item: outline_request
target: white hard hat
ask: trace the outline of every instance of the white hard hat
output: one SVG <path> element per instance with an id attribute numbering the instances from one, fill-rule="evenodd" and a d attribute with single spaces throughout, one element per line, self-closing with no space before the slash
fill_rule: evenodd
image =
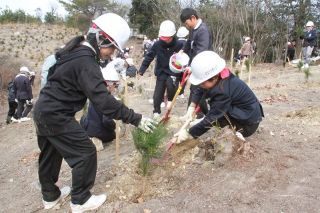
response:
<path id="1" fill-rule="evenodd" d="M 306 25 L 306 27 L 313 27 L 314 25 L 315 24 L 311 21 L 308 21 Z"/>
<path id="2" fill-rule="evenodd" d="M 129 66 L 133 66 L 134 64 L 133 59 L 131 58 L 126 58 L 125 61 L 127 62 Z"/>
<path id="3" fill-rule="evenodd" d="M 189 30 L 185 27 L 183 26 L 179 28 L 177 32 L 177 37 L 181 38 L 185 38 L 189 33 Z"/>
<path id="4" fill-rule="evenodd" d="M 36 75 L 35 74 L 35 72 L 31 71 L 30 74 L 32 76 Z"/>
<path id="5" fill-rule="evenodd" d="M 171 56 L 169 62 L 169 67 L 171 71 L 175 73 L 179 73 L 184 72 L 186 67 L 188 66 L 189 61 L 189 57 L 186 53 L 180 52 L 182 53 L 176 53 Z"/>
<path id="6" fill-rule="evenodd" d="M 250 39 L 250 37 L 245 37 L 245 41 L 249 41 Z"/>
<path id="7" fill-rule="evenodd" d="M 119 75 L 119 74 L 116 70 L 113 63 L 108 63 L 106 67 L 102 68 L 101 70 L 104 80 L 109 81 L 118 81 L 120 80 Z"/>
<path id="8" fill-rule="evenodd" d="M 190 83 L 194 85 L 198 85 L 209 79 L 213 77 L 219 73 L 225 68 L 226 64 L 225 60 L 221 58 L 218 54 L 212 51 L 204 51 L 196 55 L 191 64 L 191 70 L 192 72 L 190 78 Z"/>
<path id="9" fill-rule="evenodd" d="M 130 34 L 130 29 L 127 22 L 121 17 L 119 15 L 112 13 L 107 13 L 100 16 L 94 20 L 92 22 L 96 25 L 105 33 L 113 39 L 115 43 L 115 45 L 121 52 L 123 47 L 129 38 Z"/>
<path id="10" fill-rule="evenodd" d="M 174 36 L 174 35 L 176 32 L 175 24 L 171 21 L 170 20 L 166 20 L 162 22 L 160 26 L 159 33 L 159 37 L 170 37 Z"/>
<path id="11" fill-rule="evenodd" d="M 20 72 L 25 72 L 29 73 L 30 72 L 28 68 L 26 66 L 22 66 L 20 69 Z"/>

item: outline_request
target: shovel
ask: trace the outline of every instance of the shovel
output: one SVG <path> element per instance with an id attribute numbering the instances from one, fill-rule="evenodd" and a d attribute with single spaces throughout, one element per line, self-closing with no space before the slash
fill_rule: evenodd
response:
<path id="1" fill-rule="evenodd" d="M 174 105 L 175 105 L 176 100 L 182 89 L 186 83 L 189 78 L 191 74 L 191 72 L 189 68 L 187 68 L 183 74 L 182 80 L 180 81 L 179 86 L 174 96 L 171 104 L 168 108 L 164 116 L 161 120 L 160 123 L 166 124 L 165 123 L 170 119 L 169 114 L 170 114 L 172 110 Z"/>
<path id="2" fill-rule="evenodd" d="M 202 110 L 201 109 L 199 105 L 197 105 L 195 111 L 193 113 L 192 118 L 186 120 L 182 127 L 180 128 L 178 132 L 184 129 L 186 129 L 195 117 L 197 113 L 198 113 Z M 166 150 L 164 151 L 168 152 L 173 146 L 176 142 L 178 138 L 176 137 L 172 137 L 174 138 L 170 139 L 166 146 Z"/>

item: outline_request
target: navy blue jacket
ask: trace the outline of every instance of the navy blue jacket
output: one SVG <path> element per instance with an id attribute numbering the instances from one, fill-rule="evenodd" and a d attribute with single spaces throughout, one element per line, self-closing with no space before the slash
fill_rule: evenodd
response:
<path id="1" fill-rule="evenodd" d="M 203 94 L 206 92 L 206 97 L 210 106 L 210 110 L 202 121 L 189 129 L 189 133 L 196 138 L 200 136 L 207 131 L 212 127 L 214 122 L 223 117 L 225 114 L 238 122 L 239 124 L 246 125 L 257 123 L 261 122 L 263 115 L 264 117 L 262 107 L 259 102 L 255 95 L 249 87 L 241 80 L 237 77 L 230 73 L 229 77 L 222 80 L 215 86 L 209 90 L 205 90 L 199 87 L 194 91 L 194 95 L 192 97 L 192 102 L 197 104 L 200 100 Z"/>
<path id="2" fill-rule="evenodd" d="M 91 103 L 90 103 L 88 108 L 88 112 L 86 116 L 83 116 L 80 122 L 81 126 L 85 129 L 88 135 L 89 136 L 98 138 L 104 142 L 108 142 L 114 139 L 115 137 L 115 131 L 116 125 L 113 119 L 110 117 L 103 115 L 103 113 L 98 110 L 97 111 Z"/>
<path id="3" fill-rule="evenodd" d="M 14 80 L 14 87 L 15 95 L 16 99 L 21 100 L 31 100 L 33 97 L 32 93 L 32 89 L 30 81 L 27 75 L 21 73 L 17 75 Z"/>
<path id="4" fill-rule="evenodd" d="M 213 44 L 212 37 L 212 33 L 204 22 L 202 22 L 197 29 L 195 29 L 191 30 L 189 37 L 185 46 L 184 47 L 184 52 L 188 54 L 190 58 L 190 62 L 192 61 L 195 56 L 199 53 L 203 51 L 210 50 L 212 49 L 212 42 Z"/>
<path id="5" fill-rule="evenodd" d="M 304 38 L 303 47 L 311 46 L 312 47 L 316 46 L 317 38 L 317 33 L 315 29 L 312 29 L 312 30 L 308 32 L 307 30 L 304 34 Z"/>
<path id="6" fill-rule="evenodd" d="M 173 41 L 168 44 L 165 42 L 161 40 L 155 42 L 154 44 L 148 52 L 143 61 L 140 67 L 139 72 L 142 76 L 154 59 L 156 57 L 157 63 L 156 61 L 155 74 L 156 75 L 158 80 L 163 80 L 167 79 L 168 76 L 171 76 L 182 77 L 182 73 L 175 73 L 170 70 L 169 65 L 169 61 L 171 56 L 175 53 L 179 52 L 183 47 L 183 43 L 179 41 L 174 37 Z"/>

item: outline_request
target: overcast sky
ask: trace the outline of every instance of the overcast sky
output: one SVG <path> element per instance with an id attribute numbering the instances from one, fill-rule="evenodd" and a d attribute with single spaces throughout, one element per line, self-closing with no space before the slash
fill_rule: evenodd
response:
<path id="1" fill-rule="evenodd" d="M 0 0 L 0 7 L 2 10 L 8 7 L 12 10 L 14 11 L 18 9 L 22 9 L 23 10 L 27 13 L 33 15 L 35 15 L 35 10 L 39 7 L 42 11 L 42 15 L 45 15 L 46 13 L 51 11 L 51 7 L 57 9 L 57 13 L 62 16 L 64 17 L 66 13 L 66 12 L 61 4 L 59 4 L 58 0 Z M 131 0 L 116 0 L 120 3 L 131 3 Z"/>

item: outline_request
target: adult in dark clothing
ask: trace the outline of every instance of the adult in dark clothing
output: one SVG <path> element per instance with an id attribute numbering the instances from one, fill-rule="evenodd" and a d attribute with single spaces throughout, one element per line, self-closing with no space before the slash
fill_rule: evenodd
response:
<path id="1" fill-rule="evenodd" d="M 197 14 L 197 11 L 191 8 L 186 8 L 181 11 L 180 18 L 181 22 L 190 30 L 190 34 L 186 44 L 182 50 L 189 55 L 190 59 L 190 64 L 194 57 L 202 51 L 211 50 L 213 41 L 212 34 L 208 27 Z M 203 98 L 199 103 L 202 113 L 206 114 L 208 111 L 207 104 Z M 188 102 L 188 106 L 190 105 L 192 98 L 193 92 L 198 86 L 190 85 L 190 94 Z"/>
<path id="2" fill-rule="evenodd" d="M 18 105 L 17 101 L 15 97 L 15 92 L 14 83 L 12 80 L 8 85 L 8 100 L 9 110 L 7 116 L 6 122 L 7 124 L 11 123 L 11 119 L 18 119 L 15 117 L 15 113 Z"/>
<path id="3" fill-rule="evenodd" d="M 156 58 L 157 62 L 155 67 L 156 83 L 153 99 L 154 108 L 153 112 L 155 117 L 159 117 L 161 112 L 160 107 L 162 101 L 166 90 L 167 90 L 168 105 L 170 104 L 173 98 L 178 87 L 180 81 L 182 77 L 182 73 L 175 73 L 170 70 L 169 66 L 169 62 L 170 58 L 173 54 L 178 52 L 182 49 L 183 45 L 182 43 L 178 42 L 175 36 L 176 31 L 174 23 L 170 20 L 166 20 L 161 23 L 159 31 L 159 41 L 155 42 L 145 57 L 142 63 L 138 72 L 142 76 L 152 61 Z"/>
<path id="4" fill-rule="evenodd" d="M 216 125 L 220 127 L 223 127 L 229 124 L 225 116 L 230 120 L 233 127 L 235 127 L 239 134 L 241 133 L 243 137 L 247 137 L 253 134 L 256 130 L 264 115 L 262 108 L 258 100 L 250 88 L 241 80 L 232 74 L 226 66 L 224 59 L 220 58 L 219 55 L 212 51 L 204 51 L 195 57 L 191 65 L 192 73 L 190 77 L 190 82 L 195 85 L 199 85 L 200 87 L 196 89 L 191 104 L 195 106 L 200 100 L 204 93 L 205 94 L 210 106 L 209 112 L 205 115 L 204 119 L 192 127 L 188 130 L 185 129 L 176 134 L 178 143 L 190 138 L 197 138 L 209 130 L 212 126 Z"/>
<path id="5" fill-rule="evenodd" d="M 31 110 L 33 105 L 32 104 L 33 95 L 32 94 L 32 88 L 29 77 L 29 69 L 26 67 L 21 67 L 20 69 L 20 73 L 15 77 L 14 82 L 14 86 L 15 96 L 18 101 L 18 105 L 16 114 L 17 118 L 23 121 L 29 120 L 29 118 L 27 118 L 27 116 Z"/>
<path id="6" fill-rule="evenodd" d="M 62 159 L 63 157 L 72 169 L 72 186 L 70 207 L 73 213 L 96 209 L 104 203 L 107 195 L 91 195 L 90 190 L 94 184 L 97 167 L 97 158 L 96 149 L 85 131 L 75 119 L 75 114 L 83 108 L 88 98 L 94 106 L 104 114 L 118 120 L 135 125 L 145 131 L 152 131 L 155 122 L 133 111 L 117 100 L 108 92 L 98 63 L 99 59 L 105 59 L 111 56 L 116 48 L 120 50 L 129 37 L 130 29 L 126 21 L 118 15 L 111 13 L 106 13 L 95 19 L 86 37 L 78 36 L 68 42 L 65 47 L 56 54 L 57 62 L 54 66 L 54 70 L 50 69 L 48 80 L 40 94 L 34 110 L 34 118 L 37 134 L 39 147 L 41 151 L 39 158 L 39 177 L 45 210 L 53 207 L 70 193 L 70 187 L 65 187 L 60 190 L 55 184 L 58 180 Z"/>
<path id="7" fill-rule="evenodd" d="M 310 59 L 314 48 L 316 46 L 317 40 L 317 33 L 315 29 L 314 28 L 314 24 L 312 21 L 308 21 L 306 25 L 306 30 L 303 37 L 303 50 L 304 64 L 303 68 L 308 68 L 310 63 Z"/>

